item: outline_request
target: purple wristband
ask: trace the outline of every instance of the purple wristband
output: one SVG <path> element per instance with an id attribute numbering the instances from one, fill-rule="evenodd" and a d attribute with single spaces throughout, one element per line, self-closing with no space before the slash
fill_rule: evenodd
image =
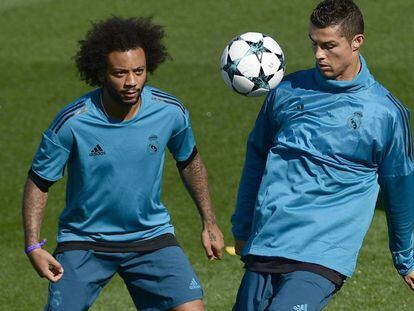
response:
<path id="1" fill-rule="evenodd" d="M 44 238 L 41 242 L 27 247 L 25 250 L 25 253 L 28 254 L 34 250 L 40 248 L 44 245 L 46 244 L 47 240 L 45 239 Z"/>

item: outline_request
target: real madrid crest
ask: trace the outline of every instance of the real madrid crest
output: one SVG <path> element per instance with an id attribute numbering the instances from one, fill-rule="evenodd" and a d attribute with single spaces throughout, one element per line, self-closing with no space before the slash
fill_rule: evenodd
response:
<path id="1" fill-rule="evenodd" d="M 149 153 L 154 154 L 159 150 L 159 144 L 157 135 L 152 134 L 152 135 L 148 137 L 148 145 L 147 149 Z"/>
<path id="2" fill-rule="evenodd" d="M 363 116 L 362 112 L 358 111 L 356 112 L 354 112 L 353 115 L 348 118 L 347 123 L 350 128 L 354 130 L 356 130 L 360 127 L 361 123 L 361 120 Z"/>

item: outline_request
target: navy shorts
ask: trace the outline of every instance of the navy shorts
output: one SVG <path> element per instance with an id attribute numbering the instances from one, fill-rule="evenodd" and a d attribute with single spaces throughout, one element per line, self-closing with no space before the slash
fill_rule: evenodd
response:
<path id="1" fill-rule="evenodd" d="M 179 246 L 170 246 L 155 251 L 142 253 L 121 253 L 99 252 L 91 250 L 78 250 L 66 251 L 56 255 L 56 259 L 62 264 L 64 271 L 62 279 L 55 283 L 50 283 L 49 288 L 48 303 L 44 310 L 80 311 L 88 309 L 95 300 L 102 289 L 117 272 L 122 277 L 126 285 L 136 307 L 141 311 L 167 310 L 190 301 L 203 299 L 203 293 L 200 283 L 193 270 L 187 258 Z"/>
<path id="2" fill-rule="evenodd" d="M 322 310 L 332 297 L 335 292 L 335 285 L 329 280 L 317 274 L 306 271 L 296 271 L 284 274 L 259 273 L 246 270 L 239 289 L 236 302 L 232 311 L 311 311 Z"/>

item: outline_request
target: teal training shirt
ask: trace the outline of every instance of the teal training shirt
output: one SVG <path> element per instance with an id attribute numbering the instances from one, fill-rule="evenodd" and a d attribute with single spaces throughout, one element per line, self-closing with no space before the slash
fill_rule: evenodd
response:
<path id="1" fill-rule="evenodd" d="M 152 87 L 145 86 L 141 95 L 141 105 L 137 113 L 132 119 L 122 122 L 107 117 L 100 106 L 101 89 L 96 90 L 78 99 L 63 109 L 57 116 L 49 128 L 45 131 L 32 165 L 31 173 L 43 181 L 52 183 L 62 178 L 65 166 L 67 166 L 67 182 L 66 205 L 59 219 L 58 242 L 75 241 L 129 242 L 156 237 L 162 234 L 174 232 L 167 209 L 160 200 L 162 173 L 166 147 L 178 163 L 190 160 L 196 150 L 188 112 L 174 96 Z"/>
<path id="2" fill-rule="evenodd" d="M 237 206 L 232 218 L 233 232 L 236 239 L 248 241 L 243 254 L 285 258 L 322 265 L 350 277 L 354 271 L 359 250 L 372 219 L 380 186 L 385 194 L 387 205 L 386 210 L 389 227 L 390 245 L 395 266 L 402 275 L 414 269 L 412 234 L 414 214 L 414 200 L 409 199 L 414 187 L 412 144 L 408 110 L 373 78 L 361 55 L 362 69 L 353 81 L 339 81 L 325 79 L 316 68 L 295 73 L 286 77 L 279 86 L 268 95 L 260 112 L 253 130 L 248 139 L 245 165 L 240 183 Z"/>

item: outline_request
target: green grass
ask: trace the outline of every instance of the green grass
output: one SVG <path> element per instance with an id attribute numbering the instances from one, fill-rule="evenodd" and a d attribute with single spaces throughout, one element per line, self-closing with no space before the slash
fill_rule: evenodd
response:
<path id="1" fill-rule="evenodd" d="M 227 244 L 232 244 L 229 218 L 234 208 L 237 186 L 243 162 L 246 137 L 253 124 L 262 99 L 244 98 L 228 90 L 221 79 L 218 68 L 219 57 L 226 43 L 234 36 L 246 31 L 258 31 L 273 36 L 281 45 L 286 55 L 288 72 L 312 66 L 314 62 L 307 36 L 308 15 L 317 2 L 300 0 L 224 1 L 161 0 L 155 1 L 119 0 L 60 1 L 55 0 L 3 0 L 0 5 L 0 35 L 2 46 L 0 50 L 0 161 L 1 165 L 0 184 L 1 231 L 2 255 L 0 261 L 1 276 L 0 310 L 40 310 L 46 301 L 47 281 L 38 278 L 23 252 L 23 239 L 20 208 L 23 184 L 42 131 L 47 127 L 60 108 L 89 89 L 78 79 L 72 58 L 77 48 L 77 40 L 81 39 L 92 21 L 103 19 L 113 14 L 122 16 L 153 15 L 155 21 L 166 26 L 167 36 L 166 41 L 173 58 L 150 77 L 150 83 L 179 96 L 190 111 L 199 149 L 206 163 L 209 173 L 212 197 Z M 409 0 L 379 1 L 359 0 L 365 16 L 367 38 L 363 53 L 374 75 L 409 107 L 413 105 L 412 73 L 414 68 L 412 60 L 414 26 L 411 20 L 412 5 Z M 409 310 L 414 303 L 414 297 L 394 270 L 389 256 L 384 212 L 378 208 L 360 255 L 356 272 L 330 304 L 327 310 Z M 163 199 L 171 213 L 178 237 L 204 286 L 207 310 L 230 310 L 243 272 L 241 263 L 236 257 L 226 256 L 221 262 L 207 262 L 199 241 L 200 226 L 196 210 L 180 182 L 172 159 L 168 155 L 163 186 Z M 91 310 L 135 310 L 121 279 L 116 276 L 101 294 Z M 64 181 L 52 187 L 41 236 L 49 239 L 46 249 L 53 251 L 58 216 L 64 205 Z"/>

